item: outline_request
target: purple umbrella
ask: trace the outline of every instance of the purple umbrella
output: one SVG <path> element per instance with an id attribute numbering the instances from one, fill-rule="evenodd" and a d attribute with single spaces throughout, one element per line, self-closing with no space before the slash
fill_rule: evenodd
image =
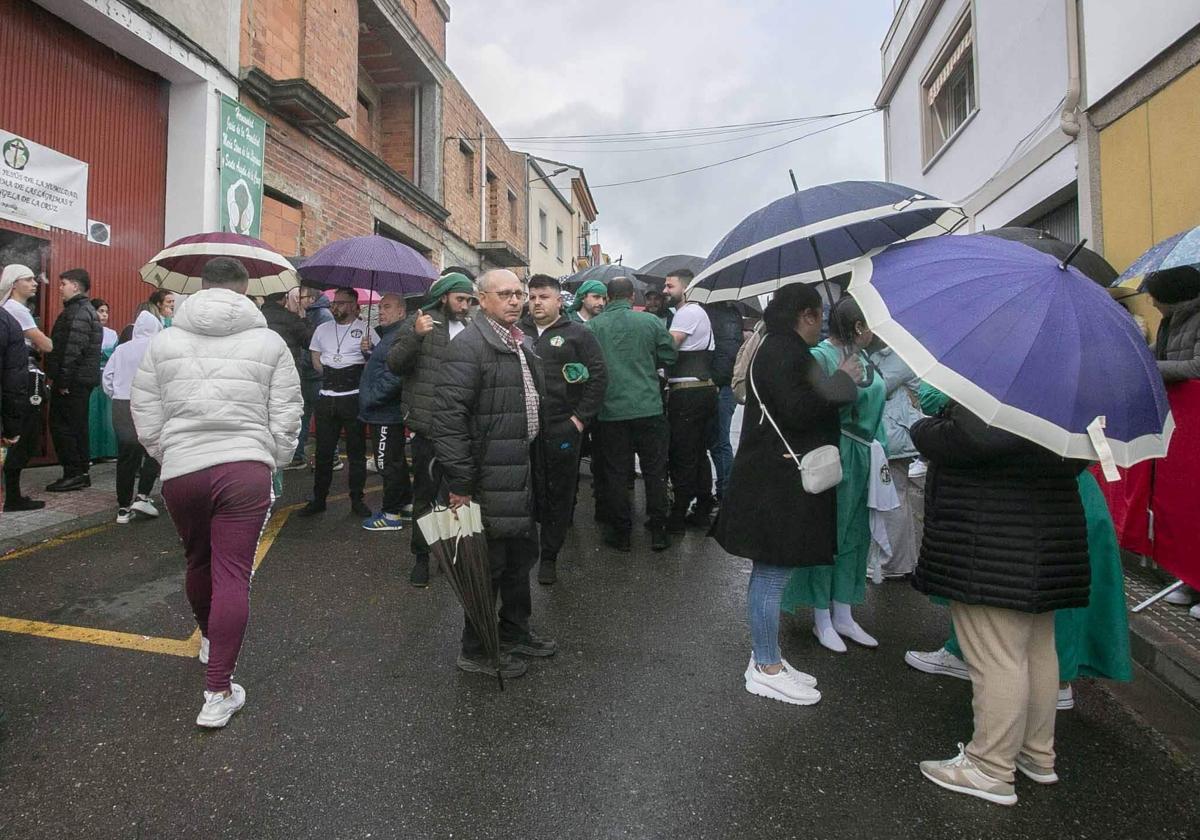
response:
<path id="1" fill-rule="evenodd" d="M 1012 241 L 984 236 L 947 236 L 896 245 L 855 264 L 849 291 L 861 306 L 870 326 L 916 373 L 987 422 L 1039 444 L 1063 456 L 1104 462 L 1107 453 L 1121 467 L 1165 455 L 1174 424 L 1157 364 L 1130 315 L 1099 286 L 1057 258 Z"/>
<path id="2" fill-rule="evenodd" d="M 437 272 L 426 258 L 406 245 L 378 235 L 371 235 L 340 240 L 330 243 L 305 260 L 299 270 L 302 280 L 314 285 L 355 289 L 366 289 L 384 294 L 391 293 L 407 297 L 425 295 L 437 276 Z"/>

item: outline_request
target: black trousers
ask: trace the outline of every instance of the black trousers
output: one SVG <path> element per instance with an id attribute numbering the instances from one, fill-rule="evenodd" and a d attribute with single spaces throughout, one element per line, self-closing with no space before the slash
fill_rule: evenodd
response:
<path id="1" fill-rule="evenodd" d="M 537 527 L 531 523 L 531 536 L 518 538 L 487 539 L 493 593 L 499 594 L 499 633 L 503 642 L 518 642 L 526 640 L 529 634 L 529 621 L 532 610 L 529 575 L 538 555 Z M 477 658 L 484 654 L 482 642 L 472 626 L 464 617 L 464 628 L 462 636 L 462 652 L 466 657 Z"/>
<path id="2" fill-rule="evenodd" d="M 630 479 L 630 466 L 635 454 L 640 464 L 646 495 L 646 504 L 651 528 L 665 526 L 668 510 L 667 477 L 668 427 L 664 415 L 621 421 L 599 422 L 596 427 L 597 447 L 604 475 L 605 511 L 607 523 L 620 532 L 628 533 L 632 526 Z"/>
<path id="3" fill-rule="evenodd" d="M 50 399 L 49 426 L 56 453 L 63 470 L 63 476 L 68 478 L 88 473 L 90 461 L 89 418 L 89 403 L 92 386 L 70 386 L 70 393 L 62 394 L 55 391 Z"/>
<path id="4" fill-rule="evenodd" d="M 405 452 L 404 428 L 402 424 L 376 426 L 375 453 L 376 465 L 383 482 L 382 512 L 395 515 L 399 514 L 404 506 L 410 504 L 413 498 L 412 487 Z"/>
<path id="5" fill-rule="evenodd" d="M 150 457 L 139 441 L 132 418 L 129 400 L 113 400 L 112 412 L 113 424 L 118 443 L 116 487 L 118 508 L 127 508 L 133 503 L 135 480 L 138 495 L 149 495 L 158 479 L 161 469 L 157 461 Z"/>
<path id="6" fill-rule="evenodd" d="M 315 407 L 316 437 L 314 500 L 322 503 L 326 500 L 332 480 L 333 466 L 339 437 L 345 432 L 350 497 L 362 499 L 366 478 L 366 447 L 364 426 L 358 419 L 359 397 L 356 393 L 342 396 L 320 396 Z"/>
<path id="7" fill-rule="evenodd" d="M 435 450 L 431 440 L 419 433 L 414 435 L 411 444 L 413 464 L 413 526 L 410 546 L 413 553 L 419 557 L 428 557 L 429 547 L 416 523 L 419 518 L 430 511 L 435 504 L 440 487 L 440 473 L 437 467 Z"/>
<path id="8" fill-rule="evenodd" d="M 554 561 L 562 547 L 572 518 L 576 488 L 578 484 L 582 436 L 571 419 L 549 421 L 540 436 L 543 448 L 546 487 L 541 506 L 541 534 L 540 555 L 542 560 Z"/>
<path id="9" fill-rule="evenodd" d="M 702 504 L 712 505 L 712 471 L 708 453 L 708 446 L 714 435 L 717 419 L 718 393 L 716 387 L 672 388 L 668 398 L 670 476 L 674 492 L 672 515 L 682 517 L 687 511 L 692 501 L 697 499 Z"/>
<path id="10" fill-rule="evenodd" d="M 17 443 L 9 447 L 3 468 L 5 491 L 5 499 L 14 499 L 23 495 L 20 486 L 20 474 L 40 448 L 42 424 L 42 407 L 27 403 L 22 406 L 23 412 L 19 433 L 20 437 Z M 39 393 L 45 394 L 44 385 Z"/>

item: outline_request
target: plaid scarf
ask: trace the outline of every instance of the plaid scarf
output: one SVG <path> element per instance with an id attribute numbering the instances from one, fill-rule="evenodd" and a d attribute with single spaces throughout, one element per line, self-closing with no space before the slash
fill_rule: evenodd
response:
<path id="1" fill-rule="evenodd" d="M 538 413 L 539 405 L 539 398 L 534 380 L 526 358 L 521 348 L 524 333 L 514 325 L 509 329 L 488 316 L 487 321 L 508 347 L 516 353 L 521 367 L 527 424 L 527 439 L 530 443 L 536 438 L 540 430 Z"/>

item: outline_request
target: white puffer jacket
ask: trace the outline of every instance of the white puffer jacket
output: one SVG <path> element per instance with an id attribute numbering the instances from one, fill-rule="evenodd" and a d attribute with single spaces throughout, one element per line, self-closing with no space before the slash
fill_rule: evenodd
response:
<path id="1" fill-rule="evenodd" d="M 176 312 L 172 326 L 153 338 L 134 379 L 131 397 L 131 410 L 140 441 L 152 457 L 161 462 L 164 481 L 220 464 L 243 461 L 262 462 L 273 468 L 287 464 L 294 455 L 303 405 L 299 379 L 292 355 L 282 337 L 266 327 L 266 321 L 250 299 L 226 289 L 214 288 L 191 295 Z"/>

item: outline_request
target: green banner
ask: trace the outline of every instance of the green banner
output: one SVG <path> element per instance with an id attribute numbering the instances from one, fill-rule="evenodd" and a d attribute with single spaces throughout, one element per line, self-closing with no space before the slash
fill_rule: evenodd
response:
<path id="1" fill-rule="evenodd" d="M 219 148 L 220 152 L 220 198 L 221 230 L 255 237 L 260 237 L 263 190 L 263 158 L 266 124 L 262 118 L 228 97 L 221 95 Z"/>

